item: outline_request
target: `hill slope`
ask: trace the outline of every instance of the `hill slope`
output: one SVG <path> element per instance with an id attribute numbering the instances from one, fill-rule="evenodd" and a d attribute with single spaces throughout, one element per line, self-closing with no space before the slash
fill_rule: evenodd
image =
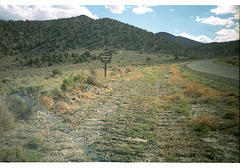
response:
<path id="1" fill-rule="evenodd" d="M 194 51 L 196 57 L 211 58 L 225 57 L 234 56 L 239 56 L 239 40 L 237 40 L 235 41 L 226 42 L 216 43 L 217 42 L 211 43 L 207 43 L 200 46 L 193 47 L 189 48 L 190 50 Z"/>
<path id="2" fill-rule="evenodd" d="M 202 43 L 186 38 L 178 36 L 175 36 L 171 34 L 163 32 L 156 33 L 156 34 L 164 38 L 168 39 L 177 44 L 185 48 L 195 56 L 193 57 L 200 58 L 211 58 L 220 57 L 235 56 L 239 55 L 239 40 L 235 41 L 226 42 L 222 42 L 216 43 L 218 42 L 210 43 Z"/>
<path id="3" fill-rule="evenodd" d="M 160 33 L 155 33 L 158 35 L 164 38 L 166 38 L 176 43 L 185 48 L 196 47 L 201 45 L 204 44 L 190 39 L 179 36 L 175 36 L 171 34 L 164 32 L 158 32 Z"/>
<path id="4" fill-rule="evenodd" d="M 86 16 L 80 16 L 71 18 L 46 21 L 0 21 L 1 26 L 0 29 L 0 38 L 1 44 L 0 51 L 0 55 L 16 55 L 20 53 L 27 52 L 34 49 L 38 52 L 42 53 L 49 52 L 62 52 L 75 49 L 80 49 L 82 48 L 92 50 L 109 47 L 110 48 L 115 49 L 134 50 L 148 52 L 159 52 L 177 55 L 182 55 L 185 51 L 184 47 L 179 46 L 167 39 L 159 37 L 152 33 L 127 24 L 122 23 L 118 21 L 106 18 L 95 20 L 91 19 Z"/>
<path id="5" fill-rule="evenodd" d="M 188 39 L 171 35 L 167 33 L 158 33 L 157 35 L 142 29 L 111 19 L 106 18 L 95 20 L 83 15 L 76 17 L 63 19 L 44 21 L 0 21 L 0 58 L 8 56 L 14 56 L 24 58 L 30 64 L 34 61 L 29 59 L 38 57 L 41 60 L 35 60 L 36 63 L 46 60 L 47 64 L 57 59 L 59 63 L 61 60 L 66 59 L 76 62 L 84 61 L 84 57 L 80 58 L 77 54 L 69 56 L 73 51 L 112 50 L 127 50 L 148 53 L 158 53 L 169 54 L 173 56 L 177 59 L 184 57 L 186 61 L 191 58 L 207 58 L 229 56 L 237 55 L 239 47 L 238 42 L 204 44 Z"/>

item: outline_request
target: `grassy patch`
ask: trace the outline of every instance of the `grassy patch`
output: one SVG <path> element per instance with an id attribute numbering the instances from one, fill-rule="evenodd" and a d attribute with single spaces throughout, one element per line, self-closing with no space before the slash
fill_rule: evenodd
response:
<path id="1" fill-rule="evenodd" d="M 180 159 L 178 157 L 172 156 L 166 156 L 165 158 L 166 162 L 178 162 Z"/>
<path id="2" fill-rule="evenodd" d="M 22 147 L 15 147 L 11 148 L 5 149 L 0 152 L 0 161 L 5 162 L 37 162 L 41 161 L 41 154 L 38 152 L 24 152 Z"/>
<path id="3" fill-rule="evenodd" d="M 215 116 L 215 115 L 204 114 L 200 116 L 200 117 L 193 119 L 190 123 L 194 130 L 198 132 L 200 136 L 201 135 L 203 136 L 205 135 L 211 130 L 215 130 L 219 129 L 220 121 L 220 117 Z"/>
<path id="4" fill-rule="evenodd" d="M 177 103 L 175 110 L 180 113 L 189 113 L 190 108 L 190 104 L 194 104 L 198 103 L 206 105 L 213 105 L 225 111 L 225 113 L 217 116 L 214 114 L 202 114 L 200 117 L 191 119 L 191 125 L 196 132 L 200 135 L 206 135 L 210 131 L 223 130 L 231 133 L 235 135 L 239 135 L 239 131 L 236 131 L 239 126 L 239 92 L 235 90 L 234 92 L 230 87 L 224 87 L 217 85 L 213 82 L 211 82 L 207 79 L 188 73 L 186 73 L 180 69 L 182 67 L 174 64 L 170 67 L 171 73 L 170 73 L 172 85 L 176 90 L 173 94 L 166 97 L 168 101 L 169 100 Z M 230 109 L 232 110 L 225 110 Z"/>
<path id="5" fill-rule="evenodd" d="M 188 104 L 189 103 L 183 102 L 179 103 L 178 103 L 175 109 L 176 112 L 184 114 L 189 114 L 190 108 Z"/>

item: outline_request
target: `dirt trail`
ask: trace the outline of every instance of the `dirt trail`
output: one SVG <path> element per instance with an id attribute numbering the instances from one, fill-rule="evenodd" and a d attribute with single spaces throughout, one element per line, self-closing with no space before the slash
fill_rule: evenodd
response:
<path id="1" fill-rule="evenodd" d="M 40 161 L 57 162 L 61 161 L 68 162 L 132 162 L 239 162 L 239 149 L 238 138 L 233 136 L 225 135 L 215 132 L 206 137 L 200 137 L 189 127 L 185 121 L 190 119 L 195 115 L 212 110 L 207 107 L 195 104 L 191 107 L 190 112 L 196 112 L 188 115 L 177 112 L 175 105 L 169 104 L 165 101 L 166 97 L 172 94 L 174 89 L 173 85 L 169 84 L 170 79 L 168 75 L 169 71 L 165 68 L 159 69 L 150 68 L 149 71 L 156 73 L 153 75 L 148 71 L 139 70 L 132 78 L 126 75 L 116 80 L 107 83 L 107 88 L 100 89 L 92 86 L 84 90 L 95 94 L 89 99 L 78 99 L 80 93 L 74 94 L 64 99 L 62 103 L 74 108 L 65 113 L 59 113 L 59 104 L 55 102 L 56 105 L 49 109 L 38 108 L 36 112 L 31 119 L 25 122 L 19 122 L 16 128 L 8 132 L 8 136 L 1 138 L 2 149 L 19 146 L 26 152 L 41 153 Z M 38 140 L 33 148 L 29 145 L 31 138 Z M 138 78 L 137 74 L 141 74 Z"/>
<path id="2" fill-rule="evenodd" d="M 187 117 L 175 112 L 170 109 L 162 110 L 156 114 L 148 116 L 149 118 L 145 119 L 149 112 L 141 105 L 142 101 L 139 101 L 139 98 L 145 97 L 146 100 L 153 96 L 157 96 L 161 99 L 169 93 L 171 88 L 167 84 L 166 80 L 159 80 L 151 84 L 157 89 L 157 92 L 149 93 L 148 85 L 134 81 L 126 82 L 115 86 L 112 96 L 109 102 L 111 106 L 115 104 L 119 104 L 119 108 L 112 111 L 112 113 L 108 113 L 108 118 L 105 123 L 105 127 L 100 136 L 98 141 L 93 144 L 95 150 L 103 161 L 126 162 L 171 162 L 216 162 L 221 160 L 215 160 L 214 155 L 214 150 L 206 144 L 202 143 L 200 138 L 181 121 Z M 149 122 L 148 120 L 153 120 L 154 124 L 156 124 L 157 128 L 142 128 L 147 130 L 137 130 Z M 130 96 L 135 95 L 134 99 L 129 102 L 129 97 Z M 155 129 L 156 135 L 153 133 L 151 129 Z M 136 115 L 136 111 L 141 111 L 140 114 Z M 128 100 L 123 103 L 121 102 L 124 100 Z"/>

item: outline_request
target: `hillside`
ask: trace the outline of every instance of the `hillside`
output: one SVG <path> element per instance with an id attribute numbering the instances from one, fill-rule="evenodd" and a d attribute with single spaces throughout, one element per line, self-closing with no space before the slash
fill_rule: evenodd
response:
<path id="1" fill-rule="evenodd" d="M 238 56 L 239 54 L 239 40 L 235 41 L 226 42 L 216 43 L 217 42 L 211 43 L 202 43 L 179 36 L 175 36 L 171 34 L 164 32 L 155 33 L 164 38 L 168 39 L 177 44 L 187 49 L 196 58 L 214 58 L 219 57 Z"/>
<path id="2" fill-rule="evenodd" d="M 203 43 L 198 42 L 190 39 L 179 36 L 175 36 L 171 34 L 164 32 L 158 32 L 160 33 L 155 33 L 158 35 L 162 37 L 170 40 L 185 48 L 189 48 L 194 47 L 201 46 Z"/>
<path id="3" fill-rule="evenodd" d="M 214 58 L 223 57 L 235 56 L 239 56 L 239 40 L 235 40 L 237 41 L 223 42 L 219 43 L 213 42 L 215 43 L 210 43 L 204 44 L 200 46 L 194 47 L 188 49 L 194 51 L 196 57 Z"/>
<path id="4" fill-rule="evenodd" d="M 80 16 L 71 18 L 46 21 L 0 21 L 1 26 L 0 29 L 0 39 L 1 43 L 0 52 L 0 56 L 13 55 L 17 55 L 20 53 L 25 53 L 34 50 L 35 54 L 41 53 L 42 54 L 48 52 L 64 52 L 79 49 L 95 50 L 108 48 L 111 49 L 115 49 L 132 50 L 146 52 L 156 52 L 173 54 L 178 56 L 182 55 L 185 51 L 184 47 L 179 46 L 167 39 L 159 37 L 152 33 L 127 24 L 122 23 L 118 21 L 106 18 L 102 19 L 94 20 L 86 16 Z"/>
<path id="5" fill-rule="evenodd" d="M 167 33 L 158 33 L 157 35 L 147 31 L 112 19 L 106 18 L 95 20 L 83 15 L 81 16 L 64 19 L 41 21 L 0 21 L 0 40 L 1 44 L 0 49 L 0 59 L 4 59 L 4 63 L 9 62 L 15 62 L 13 67 L 30 66 L 40 67 L 51 66 L 62 63 L 77 63 L 88 62 L 99 58 L 99 53 L 108 50 L 112 50 L 115 54 L 119 51 L 133 51 L 142 54 L 154 54 L 160 58 L 167 57 L 172 59 L 168 60 L 186 60 L 200 58 L 207 58 L 233 56 L 238 55 L 239 47 L 238 42 L 215 43 L 209 44 L 204 44 L 188 39 L 181 37 L 177 37 Z M 130 58 L 130 61 L 137 61 L 143 55 L 133 58 L 135 59 Z M 154 58 L 149 58 L 153 60 Z"/>

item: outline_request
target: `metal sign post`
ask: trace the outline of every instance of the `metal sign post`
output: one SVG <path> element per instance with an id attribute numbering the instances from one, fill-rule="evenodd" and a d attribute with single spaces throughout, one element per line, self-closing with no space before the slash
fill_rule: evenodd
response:
<path id="1" fill-rule="evenodd" d="M 101 62 L 104 63 L 105 63 L 105 82 L 107 78 L 107 63 L 110 63 L 111 61 L 112 56 L 112 52 L 104 52 L 106 53 L 102 53 L 100 54 Z"/>
<path id="2" fill-rule="evenodd" d="M 107 63 L 105 63 L 105 82 L 107 78 Z"/>

